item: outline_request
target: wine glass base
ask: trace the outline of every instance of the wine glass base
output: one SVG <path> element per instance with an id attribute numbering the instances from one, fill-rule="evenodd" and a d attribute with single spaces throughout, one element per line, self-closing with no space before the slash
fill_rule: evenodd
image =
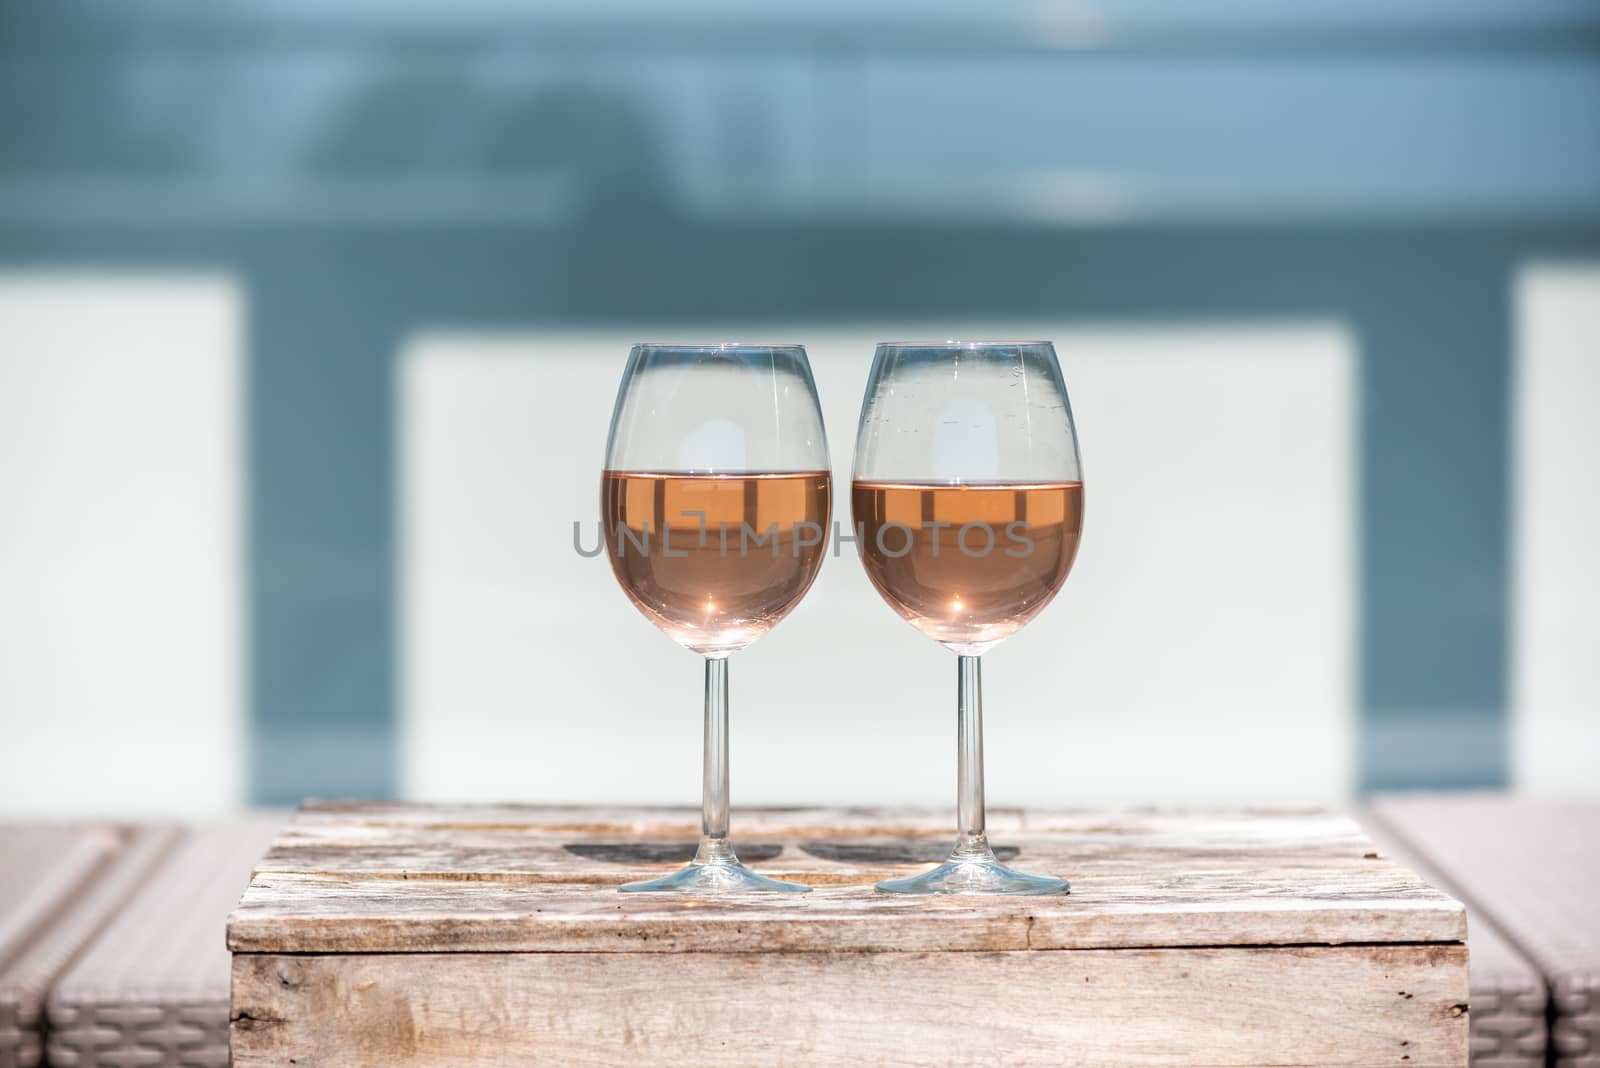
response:
<path id="1" fill-rule="evenodd" d="M 923 874 L 887 880 L 876 884 L 877 892 L 898 894 L 1057 895 L 1070 893 L 1070 883 L 1065 879 L 1028 874 L 1006 867 L 991 857 L 987 859 L 952 859 Z"/>
<path id="2" fill-rule="evenodd" d="M 682 893 L 687 894 L 758 893 L 805 893 L 811 891 L 811 886 L 768 878 L 756 873 L 739 862 L 728 863 L 692 863 L 686 867 L 667 876 L 651 880 L 627 883 L 618 887 L 622 893 Z"/>

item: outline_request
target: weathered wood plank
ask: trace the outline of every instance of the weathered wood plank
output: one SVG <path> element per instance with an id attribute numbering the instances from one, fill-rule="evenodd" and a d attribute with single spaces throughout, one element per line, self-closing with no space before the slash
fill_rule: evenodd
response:
<path id="1" fill-rule="evenodd" d="M 317 807 L 299 816 L 263 861 L 229 924 L 229 946 L 239 952 L 406 952 L 455 947 L 486 951 L 793 951 L 1069 948 L 1456 941 L 1466 933 L 1461 907 L 1410 872 L 1386 861 L 1348 817 L 1309 813 L 1051 813 L 1037 820 L 1021 812 L 1012 830 L 994 833 L 996 847 L 1015 850 L 1016 867 L 1072 878 L 1069 898 L 932 900 L 876 895 L 870 888 L 880 878 L 917 870 L 920 849 L 933 862 L 948 848 L 947 814 L 867 810 L 750 813 L 744 842 L 774 847 L 771 859 L 753 865 L 764 873 L 813 883 L 819 891 L 803 897 L 690 899 L 616 894 L 615 884 L 671 870 L 672 863 L 642 861 L 637 854 L 670 840 L 692 849 L 692 827 L 630 809 L 584 816 L 584 810 L 562 810 L 555 824 L 539 825 L 525 809 L 437 809 L 395 805 Z"/>
<path id="2" fill-rule="evenodd" d="M 653 859 L 670 845 L 686 860 L 694 851 L 698 824 L 647 817 L 585 819 L 579 811 L 550 826 L 506 821 L 506 810 L 494 809 L 486 820 L 472 820 L 463 809 L 448 813 L 443 821 L 332 819 L 317 811 L 295 819 L 256 867 L 259 872 L 510 878 L 529 881 L 619 883 L 649 871 L 666 872 L 674 865 Z M 1062 863 L 1125 863 L 1130 869 L 1243 862 L 1260 857 L 1259 868 L 1326 860 L 1334 868 L 1371 848 L 1353 820 L 1334 815 L 1124 814 L 1086 813 L 1070 820 L 1057 814 L 1044 828 L 991 828 L 996 848 L 1023 867 Z M 841 813 L 815 809 L 793 814 L 758 809 L 739 821 L 741 854 L 763 873 L 823 885 L 873 882 L 909 870 L 908 865 L 941 861 L 950 847 L 948 812 L 936 817 L 918 811 Z"/>
<path id="3" fill-rule="evenodd" d="M 615 888 L 491 881 L 403 880 L 335 876 L 257 875 L 229 923 L 229 947 L 236 952 L 327 952 L 463 950 L 608 952 L 1059 949 L 1140 946 L 1304 944 L 1458 940 L 1465 935 L 1461 909 L 1436 892 L 1391 882 L 1382 896 L 1371 882 L 1350 890 L 1325 877 L 1315 888 L 1285 884 L 1285 872 L 1243 870 L 1217 880 L 1195 871 L 1179 886 L 1153 886 L 1138 879 L 1079 877 L 1069 898 L 925 899 L 875 894 L 870 887 L 825 887 L 803 897 L 744 896 L 708 899 L 616 894 Z"/>
<path id="4" fill-rule="evenodd" d="M 1189 1066 L 1458 1066 L 1466 1064 L 1466 950 L 1460 945 L 1258 949 L 1185 949 L 1059 952 L 764 954 L 478 954 L 306 956 L 240 955 L 234 959 L 234 1068 L 381 1066 L 385 1068 L 482 1068 L 505 1065 L 782 1065 L 855 1063 L 891 1066 L 937 1064 Z"/>
<path id="5" fill-rule="evenodd" d="M 663 873 L 690 859 L 696 846 L 694 837 L 635 837 L 554 835 L 540 832 L 410 831 L 398 835 L 389 830 L 335 831 L 292 829 L 255 866 L 258 873 L 338 874 L 396 878 L 489 879 L 523 882 L 616 884 L 649 872 Z M 1206 840 L 1201 829 L 1186 841 L 1150 841 L 1113 833 L 998 834 L 991 839 L 1002 858 L 1018 867 L 1043 871 L 1076 869 L 1144 871 L 1156 876 L 1182 872 L 1318 866 L 1336 875 L 1368 878 L 1381 867 L 1363 857 L 1371 845 L 1364 840 L 1333 846 L 1310 840 L 1299 846 L 1277 851 Z M 735 845 L 753 867 L 769 875 L 798 878 L 814 885 L 863 884 L 942 860 L 949 853 L 952 835 L 892 836 L 867 834 L 829 837 L 745 836 Z"/>
<path id="6" fill-rule="evenodd" d="M 1462 908 L 1380 854 L 1351 819 L 1321 812 L 1013 812 L 991 834 L 1020 868 L 1069 875 L 1075 886 L 1069 898 L 914 898 L 874 894 L 872 882 L 938 860 L 949 845 L 948 813 L 898 810 L 762 810 L 738 813 L 739 846 L 761 871 L 814 883 L 814 894 L 699 898 L 617 894 L 616 883 L 671 869 L 674 850 L 687 857 L 697 828 L 693 811 L 325 804 L 304 811 L 265 857 L 228 926 L 234 955 L 233 1036 L 236 1065 L 332 1065 L 665 1064 L 962 1063 L 1138 1065 L 1464 1064 L 1466 1044 L 1466 956 Z"/>

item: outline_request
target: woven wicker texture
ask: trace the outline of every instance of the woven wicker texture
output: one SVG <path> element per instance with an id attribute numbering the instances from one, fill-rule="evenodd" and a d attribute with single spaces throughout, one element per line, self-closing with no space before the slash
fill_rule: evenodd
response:
<path id="1" fill-rule="evenodd" d="M 1469 905 L 1468 934 L 1471 991 L 1470 1052 L 1472 1068 L 1542 1068 L 1546 1064 L 1548 999 L 1545 984 L 1536 966 L 1518 951 L 1484 912 Z M 1368 812 L 1363 822 L 1368 832 L 1387 856 L 1419 873 L 1430 882 L 1461 900 L 1460 888 L 1453 885 L 1426 859 L 1424 849 L 1413 845 L 1376 814 Z"/>
<path id="2" fill-rule="evenodd" d="M 43 999 L 51 981 L 93 930 L 84 931 L 77 906 L 86 886 L 122 845 L 117 833 L 101 827 L 0 827 L 0 1068 L 32 1068 L 42 1062 Z"/>
<path id="3" fill-rule="evenodd" d="M 48 1001 L 48 1055 L 51 1068 L 121 1068 L 132 1065 L 166 1068 L 226 1068 L 228 1061 L 229 956 L 223 941 L 224 922 L 258 859 L 283 822 L 281 816 L 196 829 L 175 846 L 101 934 L 59 980 Z"/>
<path id="4" fill-rule="evenodd" d="M 1477 916 L 1486 916 L 1541 973 L 1549 990 L 1549 1063 L 1558 1068 L 1600 1068 L 1600 803 L 1509 798 L 1498 795 L 1410 795 L 1379 798 L 1371 808 L 1381 822 L 1424 856 L 1443 884 Z"/>

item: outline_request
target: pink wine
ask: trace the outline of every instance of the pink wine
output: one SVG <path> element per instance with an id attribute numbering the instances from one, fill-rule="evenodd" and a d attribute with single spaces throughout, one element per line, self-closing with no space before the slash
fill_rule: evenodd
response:
<path id="1" fill-rule="evenodd" d="M 977 653 L 1016 632 L 1043 609 L 1061 588 L 1075 559 L 1083 522 L 1083 487 L 1081 482 L 956 485 L 855 481 L 852 493 L 853 516 L 862 529 L 859 547 L 868 577 L 887 602 L 920 631 L 962 654 Z"/>
<path id="2" fill-rule="evenodd" d="M 768 631 L 799 602 L 818 573 L 828 542 L 831 507 L 831 476 L 825 472 L 705 475 L 606 471 L 602 477 L 602 519 L 608 555 L 620 585 L 641 611 L 674 640 L 704 655 L 724 654 L 745 646 Z"/>

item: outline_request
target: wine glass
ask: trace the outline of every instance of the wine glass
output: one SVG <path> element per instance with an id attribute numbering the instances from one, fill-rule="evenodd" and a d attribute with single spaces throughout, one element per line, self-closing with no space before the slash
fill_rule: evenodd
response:
<path id="1" fill-rule="evenodd" d="M 669 877 L 622 885 L 622 891 L 701 892 L 744 891 L 807 892 L 808 886 L 762 877 L 740 863 L 728 838 L 728 657 L 769 631 L 800 601 L 818 573 L 826 548 L 831 508 L 830 465 L 820 408 L 807 356 L 800 345 L 642 344 L 633 347 L 618 389 L 601 483 L 603 534 L 614 575 L 636 607 L 673 640 L 706 658 L 702 838 L 692 863 Z"/>
<path id="2" fill-rule="evenodd" d="M 851 502 L 859 549 L 868 577 L 886 602 L 911 624 L 958 655 L 958 839 L 949 860 L 924 874 L 880 882 L 878 891 L 900 893 L 1056 894 L 1069 891 L 1067 880 L 1017 872 L 998 863 L 985 834 L 980 656 L 1033 619 L 1058 593 L 1073 563 L 1082 528 L 1083 490 L 1075 429 L 1059 364 L 1050 342 L 953 342 L 879 344 L 860 413 Z"/>

